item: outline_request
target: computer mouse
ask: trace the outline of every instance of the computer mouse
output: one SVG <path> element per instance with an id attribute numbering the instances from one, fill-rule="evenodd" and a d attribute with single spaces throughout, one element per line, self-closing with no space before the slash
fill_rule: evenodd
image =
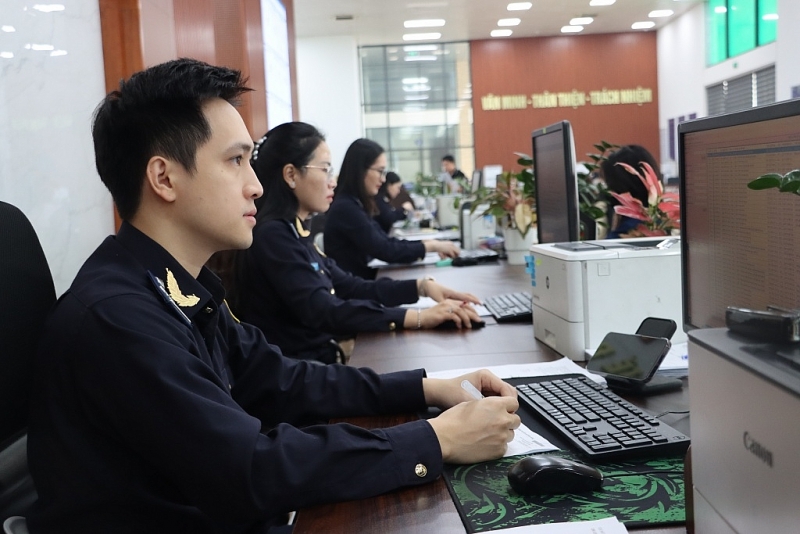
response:
<path id="1" fill-rule="evenodd" d="M 591 492 L 601 488 L 603 480 L 603 474 L 593 467 L 574 461 L 555 456 L 536 455 L 524 458 L 515 463 L 509 468 L 507 476 L 511 487 L 518 493 L 524 495 L 536 495 Z"/>
<path id="2" fill-rule="evenodd" d="M 441 323 L 435 327 L 435 329 L 444 330 L 456 330 L 457 328 L 455 321 L 451 320 L 446 320 Z M 472 329 L 477 329 L 482 328 L 486 326 L 486 321 L 471 321 Z M 467 328 L 463 328 L 461 329 L 467 330 Z"/>

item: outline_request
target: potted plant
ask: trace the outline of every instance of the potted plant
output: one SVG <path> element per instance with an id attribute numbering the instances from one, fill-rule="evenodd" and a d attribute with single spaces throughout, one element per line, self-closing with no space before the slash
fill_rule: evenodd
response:
<path id="1" fill-rule="evenodd" d="M 518 172 L 506 171 L 497 176 L 496 188 L 480 187 L 473 195 L 471 212 L 482 209 L 481 215 L 494 215 L 503 232 L 508 260 L 510 264 L 524 264 L 524 257 L 527 253 L 534 238 L 534 230 L 536 222 L 535 203 L 535 183 L 531 157 L 521 153 L 515 153 L 518 157 L 517 163 L 523 167 Z"/>
<path id="2" fill-rule="evenodd" d="M 680 228 L 680 209 L 678 195 L 674 193 L 665 193 L 661 183 L 652 167 L 645 162 L 641 162 L 643 172 L 639 172 L 636 168 L 624 163 L 616 163 L 630 173 L 639 177 L 648 192 L 648 207 L 644 206 L 640 200 L 632 197 L 630 193 L 621 194 L 609 192 L 620 204 L 613 208 L 617 214 L 639 220 L 640 224 L 624 237 L 665 236 Z"/>
<path id="3" fill-rule="evenodd" d="M 581 162 L 586 171 L 580 170 L 577 173 L 579 204 L 579 209 L 581 216 L 581 236 L 585 237 L 585 219 L 593 220 L 597 226 L 607 227 L 606 213 L 603 205 L 608 199 L 608 191 L 603 180 L 598 175 L 602 162 L 607 160 L 609 154 L 621 146 L 601 140 L 599 144 L 592 145 L 599 153 L 588 153 L 587 156 L 593 161 L 589 162 Z"/>

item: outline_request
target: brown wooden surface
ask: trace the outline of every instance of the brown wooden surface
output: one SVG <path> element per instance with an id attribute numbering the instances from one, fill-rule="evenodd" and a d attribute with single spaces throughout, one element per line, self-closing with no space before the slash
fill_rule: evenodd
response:
<path id="1" fill-rule="evenodd" d="M 450 331 L 403 331 L 390 334 L 359 334 L 350 365 L 370 367 L 380 372 L 426 367 L 427 371 L 554 360 L 561 356 L 534 339 L 531 324 L 491 324 L 482 329 L 464 332 Z M 432 484 L 394 491 L 377 497 L 309 508 L 298 512 L 294 529 L 295 534 L 318 533 L 348 533 L 415 534 L 444 533 L 463 534 L 465 529 L 443 480 L 439 479 Z M 453 288 L 469 291 L 482 298 L 496 293 L 525 290 L 530 286 L 530 278 L 523 268 L 501 264 L 463 268 L 409 268 L 382 272 L 393 278 L 417 278 L 421 276 L 435 276 L 438 281 Z M 688 387 L 681 391 L 644 398 L 628 399 L 653 413 L 688 409 Z M 413 416 L 388 416 L 346 419 L 352 423 L 368 428 L 391 426 L 410 420 Z M 670 415 L 661 419 L 681 431 L 689 433 L 688 416 Z M 629 529 L 638 533 L 686 533 L 684 527 Z"/>

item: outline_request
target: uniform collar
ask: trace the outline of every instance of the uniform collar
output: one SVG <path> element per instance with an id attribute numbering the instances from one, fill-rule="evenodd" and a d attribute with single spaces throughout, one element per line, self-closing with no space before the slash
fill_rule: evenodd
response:
<path id="1" fill-rule="evenodd" d="M 203 267 L 197 279 L 187 272 L 172 255 L 152 239 L 127 222 L 123 222 L 115 239 L 125 248 L 134 255 L 150 276 L 155 291 L 159 293 L 165 301 L 171 302 L 171 306 L 191 321 L 198 312 L 207 308 L 212 301 L 218 307 L 222 305 L 226 293 L 219 278 L 207 268 Z"/>

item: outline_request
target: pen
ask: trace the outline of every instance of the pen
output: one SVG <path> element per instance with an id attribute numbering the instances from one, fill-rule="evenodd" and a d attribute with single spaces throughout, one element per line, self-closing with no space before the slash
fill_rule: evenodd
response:
<path id="1" fill-rule="evenodd" d="M 467 380 L 463 380 L 461 383 L 461 387 L 471 395 L 475 399 L 480 399 L 484 398 L 481 392 Z"/>

